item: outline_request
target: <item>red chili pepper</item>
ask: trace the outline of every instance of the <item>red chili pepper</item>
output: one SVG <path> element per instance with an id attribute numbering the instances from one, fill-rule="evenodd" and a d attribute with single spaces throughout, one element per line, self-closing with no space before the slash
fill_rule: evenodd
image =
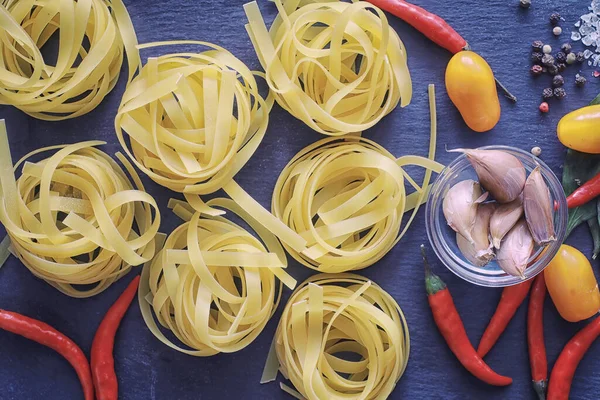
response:
<path id="1" fill-rule="evenodd" d="M 426 288 L 428 295 L 428 300 L 437 326 L 452 352 L 466 369 L 477 378 L 491 385 L 498 386 L 504 386 L 512 384 L 512 379 L 509 377 L 502 376 L 493 371 L 477 354 L 469 340 L 462 321 L 456 309 L 451 295 L 445 283 L 436 275 L 432 273 L 428 264 L 425 253 L 424 247 L 422 244 L 421 249 L 425 266 L 425 276 Z"/>
<path id="2" fill-rule="evenodd" d="M 573 377 L 579 363 L 591 345 L 600 334 L 600 317 L 597 318 L 580 331 L 566 344 L 558 358 L 552 370 L 549 383 L 547 400 L 568 400 Z"/>
<path id="3" fill-rule="evenodd" d="M 458 33 L 442 18 L 422 8 L 402 0 L 366 0 L 374 5 L 390 13 L 406 22 L 439 46 L 455 54 L 463 50 L 469 50 L 470 47 L 465 39 Z M 507 98 L 514 102 L 518 99 L 499 81 L 495 78 L 496 83 L 504 93 Z"/>
<path id="4" fill-rule="evenodd" d="M 477 351 L 478 355 L 483 358 L 491 349 L 504 331 L 519 307 L 523 302 L 527 295 L 532 284 L 532 279 L 520 284 L 504 288 L 496 310 L 485 331 L 480 341 Z"/>
<path id="5" fill-rule="evenodd" d="M 75 370 L 82 386 L 86 400 L 94 400 L 94 388 L 88 360 L 82 351 L 72 340 L 49 325 L 38 320 L 30 318 L 20 314 L 0 309 L 0 329 L 19 335 L 48 347 L 54 350 L 64 357 L 72 366 Z"/>
<path id="6" fill-rule="evenodd" d="M 543 317 L 544 302 L 546 294 L 546 288 L 544 274 L 543 272 L 536 277 L 531 291 L 528 310 L 527 327 L 528 348 L 533 386 L 540 400 L 544 400 L 546 395 L 548 370 L 545 344 L 544 340 Z"/>
<path id="7" fill-rule="evenodd" d="M 583 205 L 600 195 L 600 173 L 578 188 L 572 194 L 568 196 L 567 200 L 567 204 L 569 209 L 578 207 Z"/>
<path id="8" fill-rule="evenodd" d="M 389 12 L 409 24 L 439 46 L 455 54 L 467 48 L 468 44 L 466 40 L 451 27 L 444 19 L 417 6 L 402 0 L 368 0 L 369 2 L 382 9 Z"/>
<path id="9" fill-rule="evenodd" d="M 92 374 L 96 390 L 96 395 L 98 400 L 116 400 L 118 397 L 118 383 L 114 367 L 113 349 L 115 336 L 121 321 L 129 307 L 138 288 L 140 277 L 138 274 L 131 282 L 122 294 L 107 312 L 100 325 L 95 335 L 92 346 L 91 355 Z"/>

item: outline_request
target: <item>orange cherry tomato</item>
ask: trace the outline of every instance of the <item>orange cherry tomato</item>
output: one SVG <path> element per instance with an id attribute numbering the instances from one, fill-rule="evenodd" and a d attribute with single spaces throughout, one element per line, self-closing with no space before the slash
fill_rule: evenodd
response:
<path id="1" fill-rule="evenodd" d="M 596 278 L 589 261 L 579 250 L 567 245 L 562 245 L 557 254 L 544 271 L 546 284 L 551 297 L 557 309 L 562 317 L 569 322 L 576 322 L 589 318 L 600 311 L 600 294 Z"/>
<path id="2" fill-rule="evenodd" d="M 445 81 L 448 95 L 461 114 L 466 124 L 473 130 L 477 132 L 485 132 L 490 130 L 499 122 L 501 110 L 493 73 L 490 67 L 482 57 L 471 51 L 461 51 L 454 55 L 448 64 L 445 76 Z"/>

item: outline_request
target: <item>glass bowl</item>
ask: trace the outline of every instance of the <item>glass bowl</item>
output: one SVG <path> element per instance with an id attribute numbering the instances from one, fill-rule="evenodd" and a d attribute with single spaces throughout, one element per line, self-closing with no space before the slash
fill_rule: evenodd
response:
<path id="1" fill-rule="evenodd" d="M 463 153 L 446 167 L 440 174 L 434 183 L 429 194 L 426 209 L 426 226 L 428 238 L 437 256 L 448 269 L 458 276 L 467 281 L 481 286 L 492 287 L 502 287 L 515 285 L 524 281 L 519 277 L 512 276 L 504 272 L 498 265 L 495 259 L 483 267 L 478 267 L 471 264 L 461 253 L 456 242 L 456 233 L 449 227 L 443 214 L 442 204 L 445 194 L 455 184 L 463 180 L 469 179 L 478 180 L 475 170 Z M 550 191 L 551 198 L 558 207 L 554 206 L 554 226 L 557 240 L 544 247 L 535 245 L 534 250 L 524 274 L 526 280 L 533 278 L 544 269 L 556 254 L 565 238 L 568 214 L 566 198 L 560 181 L 548 166 L 538 158 L 527 152 L 513 147 L 505 146 L 486 146 L 479 149 L 498 150 L 506 151 L 516 157 L 523 163 L 528 175 L 538 164 Z"/>

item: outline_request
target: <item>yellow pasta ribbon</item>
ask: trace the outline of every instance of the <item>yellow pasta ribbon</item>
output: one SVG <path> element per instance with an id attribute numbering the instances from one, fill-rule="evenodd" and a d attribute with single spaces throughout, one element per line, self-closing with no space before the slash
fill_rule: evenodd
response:
<path id="1" fill-rule="evenodd" d="M 444 166 L 435 162 L 436 128 L 435 95 L 433 85 L 430 85 L 431 134 L 428 158 L 417 156 L 405 156 L 397 159 L 381 146 L 370 140 L 356 136 L 322 139 L 299 152 L 282 171 L 276 184 L 272 200 L 272 211 L 280 220 L 306 240 L 307 250 L 297 251 L 284 242 L 289 253 L 303 265 L 320 271 L 333 273 L 361 269 L 371 265 L 380 259 L 399 242 L 412 222 L 421 204 L 426 201 L 432 171 L 440 173 Z M 422 184 L 418 185 L 403 168 L 409 165 L 423 167 L 426 171 Z M 412 214 L 401 230 L 401 224 L 404 213 L 411 210 Z M 405 182 L 412 186 L 416 192 L 406 195 Z"/>
<path id="2" fill-rule="evenodd" d="M 244 6 L 248 20 L 246 28 L 262 66 L 266 72 L 266 80 L 280 106 L 318 132 L 334 136 L 363 131 L 372 127 L 399 104 L 403 107 L 409 104 L 412 96 L 412 84 L 407 65 L 406 49 L 396 32 L 390 27 L 383 11 L 368 2 L 355 2 L 296 0 L 274 0 L 279 13 L 268 31 L 256 2 L 250 2 Z"/>
<path id="3" fill-rule="evenodd" d="M 199 195 L 211 194 L 222 188 L 237 203 L 284 242 L 298 251 L 304 250 L 306 241 L 267 211 L 240 187 L 233 178 L 252 156 L 261 142 L 267 129 L 269 112 L 273 104 L 273 97 L 270 93 L 265 100 L 259 92 L 255 76 L 263 74 L 251 71 L 226 49 L 210 43 L 197 41 L 172 41 L 140 45 L 139 49 L 181 45 L 188 45 L 209 49 L 198 53 L 182 52 L 150 58 L 126 89 L 115 120 L 115 127 L 118 139 L 133 163 L 158 184 L 181 193 L 195 210 L 205 215 L 216 216 L 224 213 L 206 205 Z"/>
<path id="4" fill-rule="evenodd" d="M 170 200 L 169 207 L 186 222 L 175 229 L 166 240 L 163 248 L 152 262 L 144 267 L 138 296 L 143 317 L 151 332 L 163 343 L 176 350 L 194 356 L 210 356 L 221 352 L 230 353 L 240 350 L 247 346 L 260 334 L 278 306 L 282 291 L 282 283 L 292 289 L 296 286 L 295 280 L 284 271 L 287 266 L 286 255 L 277 238 L 232 200 L 220 198 L 207 201 L 207 206 L 231 211 L 242 219 L 258 234 L 259 239 L 240 226 L 220 216 L 203 216 L 187 203 L 179 200 Z M 172 332 L 187 348 L 175 343 L 165 336 L 154 319 L 154 314 L 162 327 Z"/>
<path id="5" fill-rule="evenodd" d="M 136 47 L 137 41 L 131 20 L 121 0 L 2 0 L 0 6 L 0 104 L 13 105 L 33 117 L 45 120 L 62 120 L 76 117 L 92 111 L 114 87 L 117 83 L 125 51 L 127 55 L 130 80 L 140 64 Z M 48 65 L 40 50 L 57 31 L 59 36 L 57 57 L 55 65 Z"/>
<path id="6" fill-rule="evenodd" d="M 410 351 L 410 335 L 404 315 L 395 300 L 379 286 L 363 277 L 346 273 L 342 274 L 318 274 L 311 277 L 297 288 L 290 298 L 284 310 L 275 335 L 272 349 L 276 354 L 280 370 L 285 378 L 290 380 L 298 392 L 282 385 L 283 389 L 300 399 L 318 400 L 325 399 L 384 399 L 388 397 L 405 371 Z M 267 382 L 275 379 L 277 373 L 275 369 L 264 373 L 262 382 Z M 347 359 L 349 353 L 355 353 L 359 358 Z"/>
<path id="7" fill-rule="evenodd" d="M 209 49 L 198 53 L 175 53 L 150 58 L 139 73 L 127 87 L 115 120 L 115 127 L 119 141 L 134 163 L 155 182 L 178 192 L 193 195 L 209 194 L 221 189 L 245 165 L 263 139 L 268 123 L 268 115 L 273 103 L 272 95 L 265 99 L 260 95 L 254 73 L 228 51 L 211 43 L 195 41 L 175 41 L 140 45 L 139 49 L 179 45 L 191 45 Z"/>
<path id="8" fill-rule="evenodd" d="M 101 292 L 121 277 L 129 272 L 132 266 L 140 265 L 152 259 L 155 253 L 155 240 L 161 222 L 158 207 L 152 196 L 146 193 L 138 175 L 123 155 L 116 154 L 126 168 L 134 184 L 116 162 L 107 155 L 94 147 L 106 143 L 98 141 L 92 141 L 40 149 L 28 154 L 13 166 L 4 121 L 0 119 L 0 221 L 5 227 L 11 242 L 11 250 L 34 275 L 44 280 L 62 292 L 73 297 L 89 297 Z M 49 150 L 58 150 L 50 157 L 37 162 L 27 161 L 33 156 Z M 14 170 L 23 164 L 22 175 L 15 181 Z M 77 285 L 94 285 L 90 288 L 84 288 Z"/>

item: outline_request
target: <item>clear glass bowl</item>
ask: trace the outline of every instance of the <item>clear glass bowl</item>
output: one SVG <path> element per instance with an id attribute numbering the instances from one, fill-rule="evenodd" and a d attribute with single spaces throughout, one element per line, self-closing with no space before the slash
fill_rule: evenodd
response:
<path id="1" fill-rule="evenodd" d="M 509 275 L 500 268 L 495 260 L 482 267 L 473 266 L 461 253 L 456 242 L 456 234 L 447 224 L 443 212 L 442 205 L 445 194 L 455 183 L 468 179 L 478 180 L 475 170 L 463 153 L 446 167 L 437 178 L 431 189 L 426 207 L 426 227 L 429 240 L 437 256 L 448 269 L 466 281 L 482 286 L 493 287 L 502 287 L 514 285 L 523 282 L 521 278 Z M 538 158 L 527 152 L 513 147 L 505 146 L 487 146 L 479 149 L 503 150 L 517 157 L 523 163 L 528 175 L 538 164 L 549 189 L 552 200 L 558 205 L 554 212 L 554 226 L 557 240 L 544 247 L 535 247 L 524 275 L 526 280 L 533 278 L 544 269 L 553 258 L 559 249 L 565 238 L 568 214 L 566 198 L 560 181 L 548 166 Z"/>

